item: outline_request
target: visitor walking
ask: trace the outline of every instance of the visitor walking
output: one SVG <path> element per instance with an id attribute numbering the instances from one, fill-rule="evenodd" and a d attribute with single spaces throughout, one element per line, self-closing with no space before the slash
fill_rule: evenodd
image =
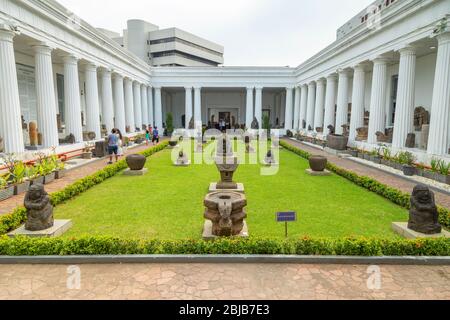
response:
<path id="1" fill-rule="evenodd" d="M 146 146 L 150 145 L 149 144 L 150 138 L 150 131 L 148 130 L 146 130 L 145 141 L 146 139 Z"/>
<path id="2" fill-rule="evenodd" d="M 120 130 L 118 129 L 116 129 L 116 135 L 117 135 L 119 140 L 118 141 L 118 156 L 121 157 L 124 155 L 123 144 L 123 137 Z"/>
<path id="3" fill-rule="evenodd" d="M 152 140 L 153 145 L 155 145 L 155 141 L 157 146 L 158 143 L 159 145 L 159 132 L 157 127 L 155 127 L 153 131 Z"/>
<path id="4" fill-rule="evenodd" d="M 117 134 L 116 133 L 116 129 L 113 129 L 109 135 L 108 138 L 108 146 L 109 160 L 108 164 L 112 164 L 113 154 L 115 155 L 116 163 L 118 160 L 118 147 L 119 139 Z"/>

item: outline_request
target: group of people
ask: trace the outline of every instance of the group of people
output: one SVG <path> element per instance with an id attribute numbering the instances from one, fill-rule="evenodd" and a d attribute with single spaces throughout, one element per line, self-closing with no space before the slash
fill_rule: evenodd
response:
<path id="1" fill-rule="evenodd" d="M 108 164 L 113 164 L 113 156 L 115 156 L 116 163 L 120 157 L 124 155 L 123 146 L 123 137 L 121 131 L 115 127 L 111 132 L 108 137 L 108 148 L 109 160 Z M 149 129 L 146 130 L 146 144 L 148 145 L 151 139 L 152 144 L 155 145 L 159 144 L 159 132 L 156 126 L 153 130 L 152 126 L 149 126 Z"/>

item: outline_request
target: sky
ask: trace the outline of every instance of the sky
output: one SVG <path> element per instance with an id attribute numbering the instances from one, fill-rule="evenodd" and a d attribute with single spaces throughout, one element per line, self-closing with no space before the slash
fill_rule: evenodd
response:
<path id="1" fill-rule="evenodd" d="M 209 0 L 63 0 L 56 0 L 66 7 L 91 25 L 122 33 L 128 19 L 142 19 L 157 25 L 161 28 L 176 27 L 219 44 L 225 47 L 225 66 L 297 66 L 336 40 L 336 30 L 372 3 L 373 0 Z"/>

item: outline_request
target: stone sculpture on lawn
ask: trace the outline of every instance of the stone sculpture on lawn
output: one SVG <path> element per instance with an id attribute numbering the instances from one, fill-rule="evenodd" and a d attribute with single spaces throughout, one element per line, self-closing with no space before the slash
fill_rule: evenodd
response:
<path id="1" fill-rule="evenodd" d="M 41 184 L 33 184 L 29 189 L 25 197 L 24 201 L 24 205 L 27 210 L 27 220 L 25 225 L 25 229 L 29 231 L 40 231 L 45 230 L 51 228 L 54 224 L 53 211 L 53 207 L 50 201 L 50 197 L 44 189 L 44 186 Z"/>
<path id="2" fill-rule="evenodd" d="M 417 232 L 425 234 L 438 234 L 442 232 L 442 228 L 438 220 L 439 216 L 436 204 L 435 203 L 435 198 L 434 194 L 427 186 L 423 185 L 417 185 L 414 189 L 411 198 L 411 203 L 410 216 L 408 224 L 408 228 Z"/>

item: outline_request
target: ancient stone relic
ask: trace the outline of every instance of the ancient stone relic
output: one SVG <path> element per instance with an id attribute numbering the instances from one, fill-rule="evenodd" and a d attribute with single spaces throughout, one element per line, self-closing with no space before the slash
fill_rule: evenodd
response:
<path id="1" fill-rule="evenodd" d="M 143 169 L 145 165 L 146 161 L 146 157 L 142 155 L 134 154 L 132 154 L 128 156 L 127 155 L 126 160 L 127 164 L 132 171 L 138 171 Z"/>
<path id="2" fill-rule="evenodd" d="M 306 120 L 302 120 L 302 129 L 305 129 L 306 127 Z"/>
<path id="3" fill-rule="evenodd" d="M 223 192 L 221 191 L 208 194 L 204 200 L 204 204 L 206 208 L 204 215 L 205 219 L 212 221 L 212 233 L 214 236 L 225 237 L 236 236 L 240 234 L 244 227 L 244 220 L 247 216 L 244 210 L 247 204 L 247 201 L 245 195 L 240 193 L 227 191 Z"/>
<path id="4" fill-rule="evenodd" d="M 316 130 L 316 132 L 321 133 L 323 133 L 323 127 L 317 127 Z"/>
<path id="5" fill-rule="evenodd" d="M 335 130 L 334 126 L 331 125 L 327 127 L 330 131 L 330 133 L 327 137 L 327 147 L 331 149 L 341 151 L 345 151 L 347 148 L 347 146 L 349 138 L 348 136 L 340 135 L 335 134 Z"/>
<path id="6" fill-rule="evenodd" d="M 189 163 L 189 161 L 186 154 L 185 154 L 183 150 L 182 149 L 179 153 L 178 157 L 177 162 L 176 162 L 178 166 L 182 166 L 190 164 Z"/>
<path id="7" fill-rule="evenodd" d="M 322 156 L 314 155 L 309 158 L 309 162 L 310 166 L 311 169 L 316 172 L 321 172 L 325 171 L 326 167 L 328 161 L 326 157 Z"/>
<path id="8" fill-rule="evenodd" d="M 35 121 L 31 121 L 29 124 L 29 129 L 30 145 L 33 146 L 37 146 L 38 144 L 38 137 L 37 124 Z"/>
<path id="9" fill-rule="evenodd" d="M 347 137 L 349 136 L 349 125 L 345 124 L 343 126 L 342 124 L 343 131 L 343 135 Z"/>
<path id="10" fill-rule="evenodd" d="M 33 184 L 29 189 L 25 197 L 24 201 L 24 205 L 27 210 L 27 220 L 25 225 L 25 229 L 29 231 L 38 231 L 45 230 L 50 228 L 54 226 L 53 210 L 53 206 L 51 205 L 50 198 L 45 190 L 43 184 Z"/>
<path id="11" fill-rule="evenodd" d="M 191 130 L 195 129 L 195 124 L 194 119 L 195 118 L 191 117 L 188 128 Z"/>
<path id="12" fill-rule="evenodd" d="M 423 149 L 427 149 L 429 136 L 430 126 L 431 125 L 424 125 L 422 126 L 421 139 L 421 143 L 420 148 Z"/>
<path id="13" fill-rule="evenodd" d="M 357 133 L 356 141 L 366 141 L 368 138 L 368 127 L 361 127 L 356 129 Z"/>
<path id="14" fill-rule="evenodd" d="M 255 129 L 253 130 L 259 129 L 259 123 L 256 117 L 255 116 L 251 125 L 251 129 Z"/>
<path id="15" fill-rule="evenodd" d="M 415 144 L 416 136 L 414 133 L 409 133 L 407 136 L 407 137 L 405 145 L 406 148 L 415 148 Z"/>
<path id="16" fill-rule="evenodd" d="M 326 128 L 329 130 L 329 134 L 335 134 L 335 127 L 332 125 L 330 125 Z"/>
<path id="17" fill-rule="evenodd" d="M 434 194 L 427 186 L 423 185 L 417 185 L 414 189 L 411 197 L 411 201 L 410 218 L 408 224 L 408 228 L 417 232 L 425 234 L 437 234 L 441 233 L 442 229 L 438 221 L 439 216 L 435 202 L 435 198 Z"/>
<path id="18" fill-rule="evenodd" d="M 217 189 L 237 189 L 238 187 L 237 183 L 233 182 L 233 176 L 239 165 L 237 157 L 233 153 L 230 140 L 229 140 L 227 135 L 223 135 L 217 142 L 217 151 L 215 160 L 217 168 L 220 172 L 221 177 L 221 181 L 217 183 Z"/>
<path id="19" fill-rule="evenodd" d="M 377 142 L 386 143 L 392 143 L 393 137 L 393 129 L 386 129 L 384 133 L 379 131 L 377 132 L 376 133 L 377 138 Z"/>
<path id="20" fill-rule="evenodd" d="M 424 124 L 425 125 L 429 125 L 430 121 L 430 115 L 428 111 L 425 108 L 421 107 L 417 107 L 414 111 L 414 126 L 416 131 L 421 131 Z"/>
<path id="21" fill-rule="evenodd" d="M 273 154 L 272 150 L 269 150 L 267 153 L 264 161 L 266 165 L 269 165 L 276 164 L 276 160 Z"/>

